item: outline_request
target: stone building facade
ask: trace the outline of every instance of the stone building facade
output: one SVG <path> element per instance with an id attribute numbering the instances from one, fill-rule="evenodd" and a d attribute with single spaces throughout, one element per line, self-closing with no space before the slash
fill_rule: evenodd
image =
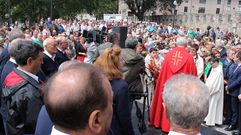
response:
<path id="1" fill-rule="evenodd" d="M 239 34 L 241 34 L 241 0 L 183 0 L 183 4 L 177 5 L 175 9 L 177 14 L 175 17 L 174 21 L 175 25 L 183 25 L 195 28 L 200 27 L 201 29 L 205 29 L 209 25 L 213 27 L 219 27 L 224 31 L 228 30 L 229 31 Z M 149 15 L 149 11 L 147 14 L 146 20 L 161 23 L 168 24 L 173 22 L 173 15 L 171 12 L 168 14 L 163 15 L 163 12 L 158 12 L 158 10 L 154 10 L 156 14 L 152 14 L 150 18 Z M 120 13 L 122 14 L 125 19 L 128 14 L 128 6 L 121 0 L 120 0 L 119 9 Z"/>

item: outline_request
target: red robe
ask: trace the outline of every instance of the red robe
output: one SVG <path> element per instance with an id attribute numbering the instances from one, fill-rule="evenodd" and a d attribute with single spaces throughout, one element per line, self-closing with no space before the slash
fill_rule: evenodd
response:
<path id="1" fill-rule="evenodd" d="M 156 87 L 150 113 L 150 118 L 149 125 L 153 125 L 157 128 L 161 127 L 162 131 L 167 132 L 169 132 L 170 128 L 169 122 L 166 118 L 164 112 L 163 105 L 162 94 L 164 87 L 164 85 L 168 79 L 169 79 L 174 75 L 182 73 L 187 74 L 191 74 L 195 76 L 197 76 L 197 70 L 194 61 L 193 56 L 188 53 L 183 47 L 176 47 L 166 55 L 164 62 L 162 63 L 162 67 L 158 78 Z"/>

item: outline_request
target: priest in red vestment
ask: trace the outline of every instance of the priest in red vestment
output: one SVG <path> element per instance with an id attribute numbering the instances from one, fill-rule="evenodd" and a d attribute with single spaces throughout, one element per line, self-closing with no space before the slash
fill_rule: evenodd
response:
<path id="1" fill-rule="evenodd" d="M 162 104 L 163 102 L 162 95 L 165 83 L 170 78 L 174 75 L 182 73 L 186 74 L 190 74 L 196 76 L 197 76 L 197 70 L 194 61 L 193 56 L 188 53 L 185 48 L 186 48 L 187 44 L 187 39 L 184 37 L 178 37 L 176 41 L 177 47 L 170 51 L 166 56 L 161 69 L 160 74 L 158 78 L 156 87 L 153 100 L 152 102 L 150 114 L 150 118 L 149 125 L 153 125 L 157 128 L 161 128 L 163 132 L 169 132 L 170 128 L 169 122 L 166 118 L 164 113 L 164 109 Z"/>

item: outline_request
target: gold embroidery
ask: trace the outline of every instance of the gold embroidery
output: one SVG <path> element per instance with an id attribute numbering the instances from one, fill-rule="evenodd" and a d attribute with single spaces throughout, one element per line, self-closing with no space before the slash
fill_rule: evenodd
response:
<path id="1" fill-rule="evenodd" d="M 175 55 L 172 56 L 172 62 L 174 66 L 178 66 L 182 60 L 183 56 L 183 54 L 179 51 L 178 50 L 175 54 Z"/>

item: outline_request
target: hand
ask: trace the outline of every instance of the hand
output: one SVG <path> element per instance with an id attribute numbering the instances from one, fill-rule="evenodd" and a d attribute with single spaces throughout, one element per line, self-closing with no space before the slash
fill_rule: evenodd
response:
<path id="1" fill-rule="evenodd" d="M 224 80 L 224 84 L 227 84 L 228 81 L 226 80 Z"/>
<path id="2" fill-rule="evenodd" d="M 238 97 L 238 98 L 241 102 L 241 93 Z"/>
<path id="3" fill-rule="evenodd" d="M 230 94 L 230 93 L 227 86 L 225 88 L 226 93 L 229 94 Z"/>

